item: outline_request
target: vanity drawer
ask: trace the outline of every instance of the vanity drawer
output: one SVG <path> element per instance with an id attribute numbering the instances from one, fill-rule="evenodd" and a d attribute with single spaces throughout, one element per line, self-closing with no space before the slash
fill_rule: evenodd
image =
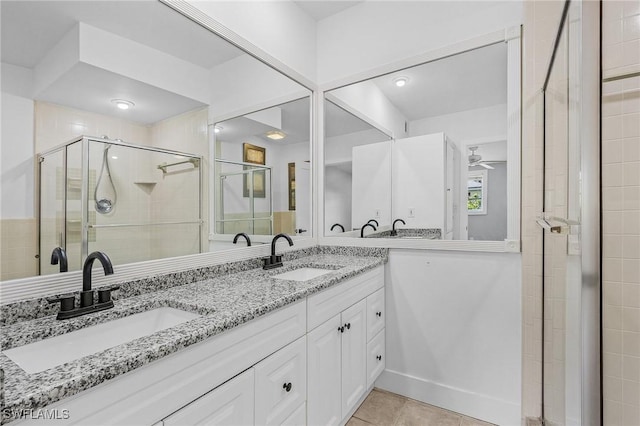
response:
<path id="1" fill-rule="evenodd" d="M 374 269 L 364 273 L 307 298 L 308 327 L 308 331 L 313 329 L 384 286 L 384 266 L 379 266 Z"/>
<path id="2" fill-rule="evenodd" d="M 385 298 L 384 287 L 367 297 L 367 341 L 369 341 L 381 331 L 385 326 L 385 314 L 384 310 L 385 306 Z"/>
<path id="3" fill-rule="evenodd" d="M 268 357 L 255 366 L 255 387 L 256 391 L 255 408 L 255 425 L 279 425 L 289 417 L 305 402 L 307 385 L 306 380 L 306 337 L 302 337 Z"/>
<path id="4" fill-rule="evenodd" d="M 383 329 L 367 344 L 367 388 L 370 388 L 374 383 L 377 378 L 385 368 L 386 357 L 385 348 L 385 330 Z"/>

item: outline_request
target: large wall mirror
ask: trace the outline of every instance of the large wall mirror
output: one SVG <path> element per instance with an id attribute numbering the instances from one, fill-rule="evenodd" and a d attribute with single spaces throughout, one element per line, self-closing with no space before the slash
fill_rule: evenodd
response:
<path id="1" fill-rule="evenodd" d="M 516 88 L 508 73 L 519 73 L 519 50 L 513 53 L 504 39 L 411 67 L 325 92 L 324 185 L 325 212 L 324 236 L 339 237 L 431 240 L 504 241 L 514 237 L 509 235 L 509 209 L 520 200 L 510 200 L 514 184 L 519 187 L 519 119 L 519 84 Z M 509 179 L 515 180 L 509 189 Z"/>
<path id="2" fill-rule="evenodd" d="M 108 254 L 114 265 L 245 247 L 244 239 L 233 245 L 233 235 L 243 231 L 258 245 L 277 232 L 311 236 L 310 163 L 310 90 L 159 1 L 4 1 L 0 3 L 2 35 L 2 263 L 0 281 L 57 273 L 60 265 L 51 265 L 51 253 L 57 246 L 67 251 L 69 272 L 80 269 L 87 254 L 98 249 Z"/>

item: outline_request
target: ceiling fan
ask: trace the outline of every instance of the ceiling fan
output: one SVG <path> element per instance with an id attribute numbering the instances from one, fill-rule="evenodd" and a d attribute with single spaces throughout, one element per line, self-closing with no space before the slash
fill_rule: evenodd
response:
<path id="1" fill-rule="evenodd" d="M 494 169 L 491 164 L 499 163 L 503 163 L 506 161 L 486 161 L 482 160 L 482 156 L 474 152 L 478 150 L 478 146 L 471 146 L 467 148 L 472 152 L 468 157 L 468 166 L 471 167 L 475 166 L 479 166 L 483 167 L 487 169 Z"/>

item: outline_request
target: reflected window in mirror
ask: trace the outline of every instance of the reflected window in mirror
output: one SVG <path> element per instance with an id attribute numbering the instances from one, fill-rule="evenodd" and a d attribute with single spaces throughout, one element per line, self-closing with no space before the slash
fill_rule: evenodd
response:
<path id="1" fill-rule="evenodd" d="M 215 234 L 212 238 L 214 244 L 218 236 L 245 233 L 254 236 L 267 236 L 283 233 L 294 236 L 311 236 L 311 224 L 310 105 L 310 97 L 304 97 L 223 121 L 215 123 L 215 175 L 214 179 L 215 197 Z"/>
<path id="2" fill-rule="evenodd" d="M 488 187 L 487 172 L 485 169 L 480 171 L 476 171 L 470 172 L 467 185 L 468 194 L 467 205 L 468 214 L 471 215 L 487 214 L 487 201 L 486 192 Z"/>

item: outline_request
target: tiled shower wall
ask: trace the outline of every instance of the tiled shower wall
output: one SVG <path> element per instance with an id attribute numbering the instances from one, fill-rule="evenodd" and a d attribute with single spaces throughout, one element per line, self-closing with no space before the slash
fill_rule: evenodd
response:
<path id="1" fill-rule="evenodd" d="M 640 76 L 603 84 L 602 113 L 602 168 L 603 270 L 603 403 L 604 425 L 609 426 L 621 425 L 630 426 L 640 425 Z M 640 70 L 640 0 L 620 1 L 604 0 L 603 5 L 603 75 L 607 77 Z"/>

